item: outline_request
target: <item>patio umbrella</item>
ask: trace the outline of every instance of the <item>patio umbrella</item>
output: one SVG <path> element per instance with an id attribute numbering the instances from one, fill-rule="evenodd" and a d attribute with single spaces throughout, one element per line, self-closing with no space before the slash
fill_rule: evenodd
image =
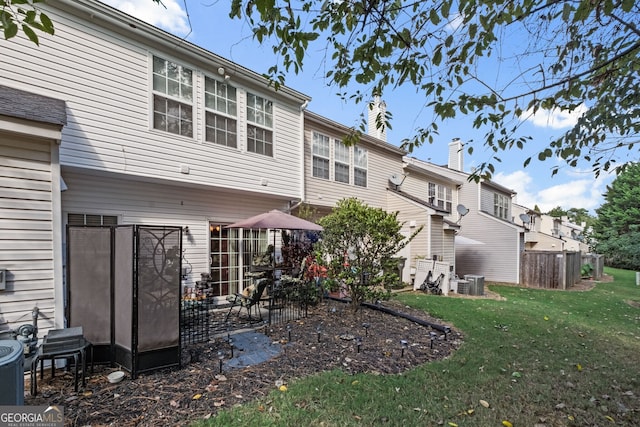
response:
<path id="1" fill-rule="evenodd" d="M 225 228 L 263 229 L 271 229 L 274 233 L 274 237 L 273 247 L 275 250 L 276 244 L 276 230 L 294 230 L 317 231 L 322 231 L 324 228 L 317 224 L 275 209 L 226 226 Z M 272 258 L 273 267 L 275 267 L 275 258 Z"/>
<path id="2" fill-rule="evenodd" d="M 275 209 L 268 212 L 263 213 L 226 226 L 225 228 L 269 229 L 300 230 L 321 231 L 324 229 L 319 225 L 314 223 Z"/>

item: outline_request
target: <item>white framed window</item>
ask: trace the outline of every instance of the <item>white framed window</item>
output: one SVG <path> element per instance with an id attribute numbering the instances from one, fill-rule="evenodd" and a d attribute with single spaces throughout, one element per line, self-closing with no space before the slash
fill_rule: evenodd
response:
<path id="1" fill-rule="evenodd" d="M 193 74 L 192 70 L 167 60 L 154 56 L 153 61 L 153 128 L 171 133 L 189 137 L 193 137 Z"/>
<path id="2" fill-rule="evenodd" d="M 367 187 L 368 156 L 368 152 L 366 149 L 356 146 L 354 148 L 354 185 L 362 187 Z"/>
<path id="3" fill-rule="evenodd" d="M 494 193 L 494 216 L 507 220 L 509 217 L 509 198 L 503 194 Z"/>
<path id="4" fill-rule="evenodd" d="M 334 180 L 337 182 L 350 183 L 350 148 L 344 144 L 341 140 L 335 139 L 334 142 Z"/>
<path id="5" fill-rule="evenodd" d="M 450 187 L 440 184 L 429 182 L 428 185 L 428 199 L 430 203 L 439 207 L 447 211 L 447 212 L 451 212 L 452 206 L 452 190 Z"/>
<path id="6" fill-rule="evenodd" d="M 205 111 L 205 140 L 210 142 L 235 148 L 237 148 L 237 93 L 236 88 L 227 84 L 205 76 L 205 91 L 204 95 Z"/>
<path id="7" fill-rule="evenodd" d="M 330 141 L 329 137 L 313 131 L 312 152 L 312 176 L 317 178 L 330 179 Z"/>
<path id="8" fill-rule="evenodd" d="M 247 92 L 247 151 L 273 157 L 273 102 L 264 98 Z"/>

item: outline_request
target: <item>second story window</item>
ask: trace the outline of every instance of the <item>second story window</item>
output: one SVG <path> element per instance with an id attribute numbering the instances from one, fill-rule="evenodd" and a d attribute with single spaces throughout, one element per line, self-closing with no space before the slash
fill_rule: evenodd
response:
<path id="1" fill-rule="evenodd" d="M 273 106 L 272 102 L 256 95 L 247 92 L 247 151 L 273 157 Z"/>
<path id="2" fill-rule="evenodd" d="M 502 194 L 494 193 L 494 216 L 507 220 L 508 220 L 509 216 L 509 198 Z"/>
<path id="3" fill-rule="evenodd" d="M 236 88 L 224 83 L 208 77 L 205 77 L 205 125 L 206 129 L 205 136 L 206 141 L 231 147 L 237 148 L 237 109 Z"/>
<path id="4" fill-rule="evenodd" d="M 447 212 L 451 212 L 452 206 L 452 189 L 444 185 L 429 182 L 428 185 L 428 199 L 430 203 L 439 207 L 447 211 Z"/>
<path id="5" fill-rule="evenodd" d="M 329 137 L 313 131 L 312 152 L 312 176 L 317 178 L 330 179 L 330 142 Z"/>
<path id="6" fill-rule="evenodd" d="M 193 137 L 193 76 L 192 70 L 164 59 L 153 56 L 153 128 L 188 137 Z"/>
<path id="7" fill-rule="evenodd" d="M 341 182 L 349 184 L 350 180 L 350 153 L 349 148 L 341 141 L 336 139 L 334 142 L 334 178 L 336 182 Z"/>
<path id="8" fill-rule="evenodd" d="M 354 148 L 354 185 L 362 187 L 367 187 L 367 181 L 368 159 L 368 154 L 367 150 L 356 146 Z"/>

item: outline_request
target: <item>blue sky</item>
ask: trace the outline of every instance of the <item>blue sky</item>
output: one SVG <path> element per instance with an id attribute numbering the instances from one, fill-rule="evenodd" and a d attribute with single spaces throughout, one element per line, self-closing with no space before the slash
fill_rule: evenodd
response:
<path id="1" fill-rule="evenodd" d="M 604 201 L 602 195 L 614 177 L 603 172 L 597 180 L 587 165 L 582 169 L 570 168 L 557 159 L 549 159 L 544 162 L 537 161 L 536 156 L 550 141 L 565 132 L 577 119 L 569 115 L 540 114 L 522 124 L 521 132 L 534 138 L 523 151 L 515 150 L 498 154 L 503 162 L 495 163 L 496 171 L 493 181 L 518 192 L 516 202 L 532 208 L 537 204 L 543 212 L 558 206 L 565 208 L 584 208 L 592 212 Z M 150 23 L 256 72 L 263 73 L 275 62 L 269 45 L 262 46 L 252 39 L 250 27 L 242 21 L 228 17 L 230 1 L 226 0 L 163 0 L 165 7 L 158 6 L 150 0 L 101 0 L 106 3 L 142 20 Z M 348 126 L 358 125 L 362 113 L 366 113 L 366 104 L 344 103 L 337 94 L 338 89 L 328 86 L 323 77 L 326 71 L 322 62 L 325 52 L 310 50 L 302 74 L 287 76 L 286 85 L 312 97 L 308 110 Z M 491 152 L 480 144 L 484 133 L 471 127 L 471 117 L 459 117 L 440 126 L 440 135 L 434 143 L 423 146 L 412 153 L 414 157 L 440 164 L 447 164 L 448 142 L 455 138 L 474 143 L 474 152 L 471 156 L 465 153 L 464 167 L 467 172 L 475 165 L 490 160 Z M 387 141 L 398 146 L 404 138 L 408 138 L 420 127 L 425 126 L 432 121 L 431 111 L 424 106 L 424 99 L 408 87 L 383 96 L 388 109 L 393 115 L 392 129 L 387 130 Z M 529 155 L 535 158 L 525 169 L 521 166 Z M 560 171 L 552 178 L 551 169 L 560 165 Z"/>

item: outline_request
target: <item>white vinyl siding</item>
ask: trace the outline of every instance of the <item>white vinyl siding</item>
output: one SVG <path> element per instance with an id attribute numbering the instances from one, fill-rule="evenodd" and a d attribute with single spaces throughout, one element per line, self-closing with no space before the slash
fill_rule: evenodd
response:
<path id="1" fill-rule="evenodd" d="M 30 91 L 67 101 L 68 121 L 61 132 L 60 161 L 63 166 L 92 170 L 98 173 L 117 173 L 190 185 L 224 189 L 231 191 L 267 192 L 277 198 L 289 200 L 301 197 L 303 174 L 302 156 L 303 152 L 301 99 L 289 89 L 276 91 L 266 86 L 259 74 L 248 71 L 234 75 L 230 81 L 237 90 L 237 112 L 238 148 L 234 149 L 205 141 L 204 76 L 218 68 L 224 59 L 193 46 L 178 44 L 179 39 L 157 30 L 141 33 L 133 29 L 134 38 L 82 17 L 86 11 L 81 3 L 69 4 L 71 8 L 79 7 L 77 16 L 55 8 L 54 4 L 42 3 L 42 7 L 56 24 L 56 35 L 36 45 L 19 35 L 8 41 L 0 38 L 3 59 L 0 63 L 0 75 L 8 76 L 5 85 L 26 88 Z M 193 71 L 193 138 L 153 129 L 153 56 L 175 62 Z M 273 129 L 275 158 L 247 153 L 246 93 L 249 86 L 256 95 L 273 100 Z M 96 9 L 108 9 L 100 3 L 95 3 Z M 263 186 L 261 178 L 268 178 L 268 186 Z M 189 168 L 184 174 L 182 166 Z"/>
<path id="2" fill-rule="evenodd" d="M 273 105 L 271 101 L 247 92 L 247 151 L 271 157 L 274 155 L 273 148 Z"/>
<path id="3" fill-rule="evenodd" d="M 329 179 L 330 177 L 330 144 L 329 137 L 313 131 L 312 154 L 312 176 L 316 178 Z"/>
<path id="4" fill-rule="evenodd" d="M 205 133 L 205 140 L 230 147 L 237 148 L 237 91 L 234 87 L 211 78 L 205 77 L 205 123 L 206 128 Z"/>
<path id="5" fill-rule="evenodd" d="M 55 177 L 52 163 L 53 141 L 34 139 L 13 134 L 0 132 L 0 268 L 6 269 L 6 289 L 0 292 L 0 327 L 5 333 L 8 328 L 15 329 L 22 324 L 30 322 L 30 314 L 34 306 L 38 306 L 42 315 L 39 319 L 40 336 L 45 335 L 48 330 L 55 327 L 55 274 L 54 257 L 56 242 L 54 233 L 57 226 L 54 221 L 53 208 L 55 204 L 53 190 Z"/>
<path id="6" fill-rule="evenodd" d="M 164 59 L 154 56 L 153 61 L 153 128 L 188 137 L 193 137 L 193 72 L 189 69 Z"/>

